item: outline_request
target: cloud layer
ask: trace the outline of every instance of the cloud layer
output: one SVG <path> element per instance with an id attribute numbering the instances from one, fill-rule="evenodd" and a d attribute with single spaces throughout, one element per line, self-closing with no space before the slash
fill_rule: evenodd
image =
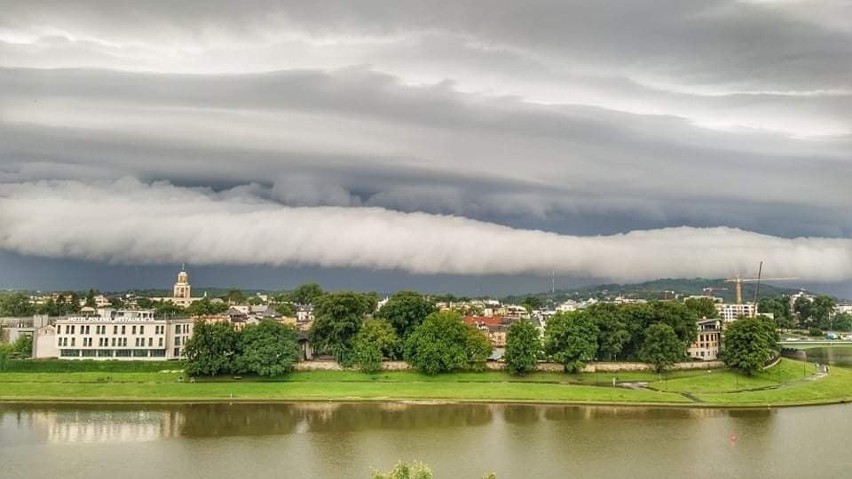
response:
<path id="1" fill-rule="evenodd" d="M 160 263 L 297 265 L 386 269 L 429 274 L 546 274 L 552 270 L 561 275 L 637 280 L 661 277 L 703 276 L 718 277 L 749 271 L 762 259 L 773 274 L 827 281 L 852 279 L 852 240 L 809 238 L 782 239 L 729 228 L 673 228 L 597 237 L 581 237 L 518 229 L 456 217 L 391 211 L 379 208 L 283 207 L 237 190 L 215 193 L 202 189 L 189 190 L 162 183 L 146 185 L 131 179 L 93 185 L 76 182 L 47 182 L 4 186 L 0 191 L 0 248 L 23 254 L 125 263 Z"/>
<path id="2" fill-rule="evenodd" d="M 766 258 L 778 275 L 848 280 L 852 154 L 852 4 L 846 0 L 594 1 L 456 1 L 438 8 L 423 1 L 301 2 L 261 0 L 242 5 L 230 1 L 10 0 L 0 18 L 0 249 L 16 253 L 130 263 L 156 261 L 369 267 L 428 273 L 548 273 L 553 268 L 571 275 L 622 278 L 735 274 Z M 96 224 L 98 214 L 109 219 L 110 229 Z M 261 247 L 273 238 L 282 248 Z"/>

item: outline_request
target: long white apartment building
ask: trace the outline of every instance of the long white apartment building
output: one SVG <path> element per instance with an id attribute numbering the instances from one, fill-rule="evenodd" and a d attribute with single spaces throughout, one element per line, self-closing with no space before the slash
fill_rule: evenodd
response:
<path id="1" fill-rule="evenodd" d="M 58 319 L 52 324 L 37 330 L 34 345 L 34 357 L 41 358 L 114 360 L 165 360 L 182 358 L 186 341 L 192 336 L 193 324 L 192 319 L 155 319 L 153 310 L 104 310 L 100 316 L 81 316 Z"/>
<path id="2" fill-rule="evenodd" d="M 756 308 L 754 303 L 744 303 L 740 304 L 724 303 L 716 303 L 715 307 L 721 319 L 726 322 L 731 322 L 741 317 L 751 317 L 755 316 Z"/>

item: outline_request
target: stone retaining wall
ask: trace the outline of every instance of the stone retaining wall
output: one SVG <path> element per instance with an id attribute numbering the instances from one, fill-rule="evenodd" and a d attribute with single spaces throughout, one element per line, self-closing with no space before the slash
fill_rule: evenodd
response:
<path id="1" fill-rule="evenodd" d="M 583 371 L 588 373 L 603 372 L 630 372 L 653 371 L 653 366 L 645 363 L 630 362 L 592 363 L 586 365 Z M 304 361 L 294 365 L 294 371 L 331 371 L 354 370 L 357 368 L 344 368 L 334 361 Z M 717 369 L 725 366 L 721 361 L 694 361 L 674 364 L 669 370 L 698 370 Z M 388 371 L 400 371 L 413 369 L 410 365 L 403 361 L 383 361 L 381 370 Z M 538 371 L 551 372 L 562 372 L 564 368 L 560 363 L 540 363 L 536 366 Z M 489 362 L 485 364 L 487 370 L 505 370 L 505 362 Z"/>

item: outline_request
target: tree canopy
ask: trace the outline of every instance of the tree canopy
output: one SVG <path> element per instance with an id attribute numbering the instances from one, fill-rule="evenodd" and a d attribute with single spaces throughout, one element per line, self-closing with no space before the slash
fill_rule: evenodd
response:
<path id="1" fill-rule="evenodd" d="M 723 340 L 724 347 L 721 353 L 722 360 L 730 367 L 738 369 L 749 375 L 753 375 L 762 369 L 779 351 L 778 341 L 779 337 L 773 322 L 765 317 L 758 316 L 749 318 L 743 318 L 733 322 L 726 328 Z"/>
<path id="2" fill-rule="evenodd" d="M 203 322 L 198 322 L 194 325 L 193 334 L 186 343 L 184 352 L 186 359 L 186 372 L 192 376 L 202 375 L 213 376 L 229 373 L 235 371 L 235 362 L 238 345 L 238 335 L 231 324 L 226 322 L 219 322 L 210 324 Z"/>
<path id="3" fill-rule="evenodd" d="M 435 311 L 435 307 L 433 303 L 417 292 L 411 291 L 400 291 L 391 296 L 387 302 L 376 314 L 377 317 L 387 319 L 396 331 L 396 334 L 404 341 L 417 326 L 423 322 L 428 315 Z"/>
<path id="4" fill-rule="evenodd" d="M 272 320 L 263 320 L 257 324 L 248 326 L 238 333 L 238 346 L 235 361 L 236 371 L 243 373 L 248 373 L 271 377 L 284 375 L 291 370 L 293 364 L 298 361 L 300 353 L 298 345 L 298 335 L 294 328 L 284 325 Z"/>
<path id="5" fill-rule="evenodd" d="M 355 336 L 353 345 L 355 362 L 363 372 L 372 373 L 381 370 L 381 362 L 384 357 L 393 357 L 399 348 L 399 339 L 392 325 L 384 319 L 372 319 L 365 322 L 360 330 Z"/>
<path id="6" fill-rule="evenodd" d="M 547 323 L 544 335 L 544 344 L 545 352 L 555 361 L 563 365 L 566 372 L 578 372 L 584 367 L 586 363 L 594 359 L 598 349 L 598 328 L 594 321 L 587 315 L 575 312 L 566 313 L 560 312 L 553 316 Z"/>
<path id="7" fill-rule="evenodd" d="M 411 334 L 405 342 L 404 351 L 405 360 L 423 373 L 434 374 L 461 369 L 478 369 L 484 366 L 491 349 L 488 339 L 474 327 L 464 324 L 460 315 L 450 311 L 431 313 Z"/>
<path id="8" fill-rule="evenodd" d="M 649 327 L 645 335 L 643 346 L 639 353 L 639 357 L 642 361 L 653 365 L 656 372 L 660 372 L 677 362 L 683 360 L 686 355 L 686 345 L 677 335 L 674 330 L 670 325 L 663 323 L 656 323 Z"/>
<path id="9" fill-rule="evenodd" d="M 535 370 L 539 354 L 542 350 L 542 344 L 539 330 L 530 321 L 522 320 L 514 323 L 510 326 L 507 334 L 505 356 L 506 368 L 511 374 L 522 375 L 526 374 Z"/>
<path id="10" fill-rule="evenodd" d="M 312 304 L 325 293 L 319 284 L 315 283 L 306 283 L 299 286 L 287 295 L 287 300 L 294 304 L 301 304 L 303 305 Z"/>
<path id="11" fill-rule="evenodd" d="M 368 295 L 352 292 L 339 292 L 326 294 L 315 299 L 314 308 L 314 320 L 311 332 L 312 342 L 316 350 L 322 353 L 331 354 L 341 365 L 350 366 L 354 360 L 352 349 L 354 339 L 362 325 L 365 315 L 371 312 L 374 307 L 374 298 Z"/>
<path id="12" fill-rule="evenodd" d="M 713 299 L 708 297 L 703 297 L 699 298 L 688 298 L 684 301 L 684 305 L 695 314 L 697 318 L 703 318 L 712 319 L 718 317 L 718 312 L 715 306 L 715 303 Z"/>

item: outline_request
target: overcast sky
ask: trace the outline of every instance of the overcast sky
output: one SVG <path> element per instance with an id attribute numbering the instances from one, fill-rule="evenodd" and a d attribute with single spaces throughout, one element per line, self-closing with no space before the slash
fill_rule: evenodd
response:
<path id="1" fill-rule="evenodd" d="M 665 277 L 754 275 L 762 259 L 768 276 L 797 278 L 790 286 L 818 283 L 835 294 L 852 295 L 852 1 L 601 1 L 307 2 L 6 0 L 0 18 L 0 288 L 168 288 L 183 261 L 202 285 L 286 288 L 311 279 L 335 288 L 450 290 L 481 293 L 546 289 L 553 270 L 563 286 L 596 281 L 635 281 Z"/>

